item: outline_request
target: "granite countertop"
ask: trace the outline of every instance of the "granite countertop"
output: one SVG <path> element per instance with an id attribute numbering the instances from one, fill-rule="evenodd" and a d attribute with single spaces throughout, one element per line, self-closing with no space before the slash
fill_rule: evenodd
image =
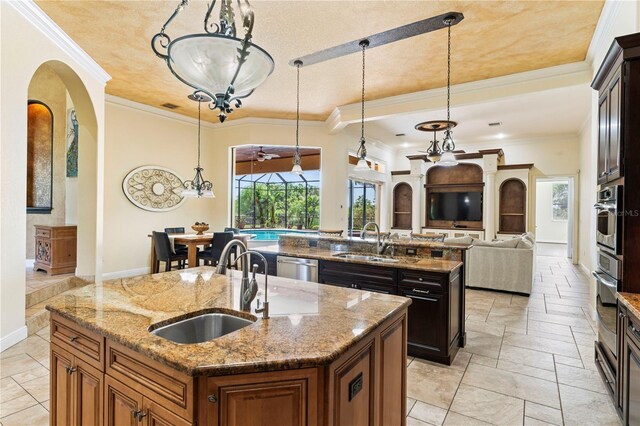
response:
<path id="1" fill-rule="evenodd" d="M 618 299 L 636 318 L 640 319 L 640 294 L 620 292 L 618 295 Z"/>
<path id="2" fill-rule="evenodd" d="M 169 320 L 187 318 L 190 313 L 203 311 L 235 313 L 239 312 L 239 300 L 241 273 L 233 270 L 224 275 L 216 275 L 214 268 L 206 266 L 171 272 L 105 281 L 66 292 L 47 305 L 47 309 L 164 364 L 191 375 L 220 375 L 310 367 L 328 364 L 358 342 L 385 320 L 405 309 L 411 302 L 407 298 L 276 277 L 269 277 L 270 319 L 266 320 L 247 313 L 237 314 L 257 321 L 235 332 L 210 341 L 198 344 L 179 344 L 151 334 L 147 328 Z M 260 275 L 258 299 L 264 300 L 264 279 Z"/>
<path id="3" fill-rule="evenodd" d="M 435 272 L 446 273 L 451 272 L 462 265 L 462 261 L 452 260 L 441 260 L 417 257 L 397 256 L 394 258 L 400 261 L 393 263 L 375 262 L 358 259 L 349 259 L 337 257 L 334 255 L 342 252 L 332 251 L 327 249 L 284 246 L 276 244 L 270 246 L 258 247 L 253 250 L 263 253 L 275 254 L 295 257 L 333 261 L 349 263 L 357 263 L 404 269 L 410 269 Z M 356 253 L 359 254 L 367 254 L 365 253 Z"/>

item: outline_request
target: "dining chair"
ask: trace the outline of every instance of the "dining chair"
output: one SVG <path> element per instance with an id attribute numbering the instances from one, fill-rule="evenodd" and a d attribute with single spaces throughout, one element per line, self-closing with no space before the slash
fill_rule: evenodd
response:
<path id="1" fill-rule="evenodd" d="M 171 245 L 167 232 L 159 232 L 153 231 L 152 236 L 154 243 L 156 258 L 155 270 L 159 270 L 159 262 L 165 262 L 165 271 L 171 271 L 173 261 L 178 261 L 178 269 L 184 269 L 188 256 L 187 250 L 180 250 L 176 249 L 175 254 L 171 249 Z"/>
<path id="2" fill-rule="evenodd" d="M 233 232 L 215 232 L 213 235 L 212 245 L 208 248 L 202 251 L 197 254 L 198 264 L 199 266 L 201 258 L 203 260 L 205 265 L 209 265 L 216 266 L 218 263 L 223 250 L 226 245 L 232 240 L 234 236 Z"/>
<path id="3" fill-rule="evenodd" d="M 174 227 L 170 228 L 164 228 L 164 232 L 168 234 L 184 234 L 185 232 L 185 228 L 183 227 Z M 187 246 L 183 244 L 174 244 L 174 248 L 176 251 L 180 249 L 187 249 Z"/>
<path id="4" fill-rule="evenodd" d="M 224 232 L 233 232 L 235 234 L 240 234 L 240 230 L 239 228 L 229 227 L 225 227 L 224 230 Z"/>

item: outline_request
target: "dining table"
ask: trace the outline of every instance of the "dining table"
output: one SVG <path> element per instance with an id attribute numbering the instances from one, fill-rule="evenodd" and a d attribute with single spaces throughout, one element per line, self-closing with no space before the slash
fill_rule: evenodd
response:
<path id="1" fill-rule="evenodd" d="M 175 234 L 167 234 L 172 244 L 172 249 L 174 244 L 181 244 L 187 246 L 188 255 L 187 264 L 187 268 L 192 268 L 197 266 L 197 251 L 198 246 L 207 246 L 212 244 L 214 236 L 213 232 L 198 234 L 193 233 Z M 154 242 L 151 234 L 147 235 L 151 238 L 151 255 L 150 257 L 151 265 L 150 269 L 152 274 L 158 273 Z M 251 234 L 241 233 L 237 234 L 234 234 L 233 239 L 242 241 L 246 246 L 249 240 L 255 236 Z"/>

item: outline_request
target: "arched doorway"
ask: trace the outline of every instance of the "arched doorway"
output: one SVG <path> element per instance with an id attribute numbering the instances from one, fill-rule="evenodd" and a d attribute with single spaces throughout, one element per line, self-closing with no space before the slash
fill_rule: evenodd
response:
<path id="1" fill-rule="evenodd" d="M 96 116 L 84 86 L 75 72 L 62 62 L 48 61 L 38 67 L 29 82 L 28 95 L 29 101 L 27 127 L 27 216 L 25 232 L 26 258 L 25 285 L 25 321 L 30 336 L 48 325 L 48 313 L 44 308 L 45 299 L 55 296 L 71 288 L 94 281 L 96 276 L 97 196 Z M 48 129 L 44 129 L 32 108 L 38 105 L 47 105 L 50 120 Z M 49 202 L 49 208 L 33 209 L 34 195 Z M 50 131 L 49 152 L 45 153 L 45 136 L 46 130 Z"/>

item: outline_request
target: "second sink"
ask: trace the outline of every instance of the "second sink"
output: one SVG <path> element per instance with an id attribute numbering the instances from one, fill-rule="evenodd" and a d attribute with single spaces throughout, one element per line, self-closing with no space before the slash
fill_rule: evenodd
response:
<path id="1" fill-rule="evenodd" d="M 192 344 L 206 342 L 233 332 L 252 324 L 254 321 L 223 313 L 207 313 L 173 323 L 151 330 L 152 334 L 159 336 L 177 343 L 188 344 Z"/>

